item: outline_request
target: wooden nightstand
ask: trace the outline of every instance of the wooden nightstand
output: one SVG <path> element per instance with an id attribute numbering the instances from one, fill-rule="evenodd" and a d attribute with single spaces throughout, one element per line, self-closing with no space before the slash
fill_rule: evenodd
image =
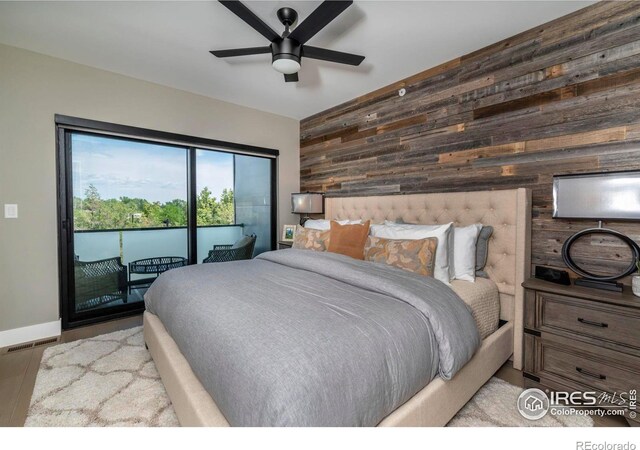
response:
<path id="1" fill-rule="evenodd" d="M 526 288 L 525 303 L 525 355 L 524 368 L 525 386 L 560 391 L 594 391 L 598 393 L 627 393 L 631 390 L 640 390 L 640 298 L 634 296 L 628 286 L 620 293 L 574 286 L 565 286 L 536 279 L 529 279 L 522 285 Z M 636 418 L 625 416 L 631 425 L 640 426 L 640 403 L 637 403 Z"/>
<path id="2" fill-rule="evenodd" d="M 278 250 L 284 249 L 288 249 L 292 247 L 293 243 L 293 241 L 279 241 L 278 244 Z"/>

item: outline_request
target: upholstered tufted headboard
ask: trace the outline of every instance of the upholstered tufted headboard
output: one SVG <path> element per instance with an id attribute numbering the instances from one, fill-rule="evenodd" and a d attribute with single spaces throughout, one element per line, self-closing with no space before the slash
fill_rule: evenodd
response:
<path id="1" fill-rule="evenodd" d="M 379 196 L 359 197 L 338 197 L 325 199 L 325 218 L 330 219 L 357 219 L 370 220 L 374 223 L 381 223 L 385 220 L 395 221 L 401 219 L 406 223 L 441 224 L 452 222 L 457 226 L 464 226 L 476 223 L 493 226 L 494 232 L 490 240 L 488 260 L 485 270 L 498 287 L 501 299 L 501 319 L 514 322 L 514 367 L 521 368 L 522 364 L 524 290 L 521 285 L 530 272 L 530 247 L 531 193 L 529 189 L 520 188 L 507 190 Z"/>

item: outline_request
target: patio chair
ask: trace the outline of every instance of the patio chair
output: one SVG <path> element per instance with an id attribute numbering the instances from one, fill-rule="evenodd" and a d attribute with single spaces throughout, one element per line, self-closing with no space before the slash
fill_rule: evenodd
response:
<path id="1" fill-rule="evenodd" d="M 127 302 L 127 268 L 121 262 L 120 256 L 106 259 L 94 261 L 81 261 L 77 259 L 74 261 L 75 281 L 75 299 L 76 311 L 81 311 L 91 309 L 101 305 L 117 301 Z"/>
<path id="2" fill-rule="evenodd" d="M 250 259 L 252 258 L 257 236 L 253 234 L 250 236 L 245 236 L 233 244 L 227 245 L 214 245 L 212 250 L 209 251 L 208 256 L 203 261 L 203 263 L 223 262 Z"/>

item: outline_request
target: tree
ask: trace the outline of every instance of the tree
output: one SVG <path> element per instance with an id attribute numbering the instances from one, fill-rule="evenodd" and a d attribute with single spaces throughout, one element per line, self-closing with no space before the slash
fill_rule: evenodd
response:
<path id="1" fill-rule="evenodd" d="M 215 219 L 217 224 L 232 224 L 235 222 L 234 205 L 234 194 L 232 190 L 224 188 L 222 193 L 219 205 L 217 217 Z"/>
<path id="2" fill-rule="evenodd" d="M 167 220 L 170 226 L 187 226 L 187 201 L 179 199 L 175 199 L 171 201 L 164 204 L 162 209 L 162 213 L 161 217 L 162 221 Z"/>
<path id="3" fill-rule="evenodd" d="M 215 224 L 214 219 L 217 215 L 218 209 L 217 199 L 211 195 L 211 191 L 205 186 L 197 197 L 197 225 L 210 225 Z"/>
<path id="4" fill-rule="evenodd" d="M 175 199 L 165 203 L 157 202 L 150 202 L 146 199 L 123 197 L 116 199 L 102 199 L 96 187 L 91 183 L 85 191 L 84 198 L 74 197 L 73 201 L 75 230 L 106 229 L 122 229 L 160 227 L 164 226 L 177 227 L 187 225 L 187 200 Z M 198 225 L 234 224 L 234 196 L 232 190 L 224 189 L 219 202 L 212 194 L 208 187 L 204 187 L 197 197 L 197 213 Z"/>
<path id="5" fill-rule="evenodd" d="M 90 184 L 85 191 L 85 199 L 80 201 L 82 210 L 84 210 L 83 218 L 86 223 L 86 227 L 90 229 L 97 229 L 103 221 L 101 220 L 102 212 L 102 201 L 99 193 L 97 189 L 93 184 Z"/>

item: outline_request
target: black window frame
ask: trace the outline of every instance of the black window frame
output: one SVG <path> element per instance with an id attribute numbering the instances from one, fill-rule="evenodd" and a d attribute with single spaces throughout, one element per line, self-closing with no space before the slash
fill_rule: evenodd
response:
<path id="1" fill-rule="evenodd" d="M 74 260 L 73 185 L 71 166 L 71 133 L 81 133 L 106 137 L 182 148 L 187 151 L 187 221 L 188 247 L 187 251 L 189 264 L 197 264 L 197 229 L 196 150 L 207 150 L 266 158 L 271 160 L 271 224 L 270 237 L 271 249 L 275 249 L 277 244 L 277 191 L 279 150 L 255 146 L 149 129 L 56 114 L 55 119 L 56 146 L 58 257 L 59 281 L 59 306 L 63 329 L 69 329 L 90 324 L 138 314 L 144 310 L 144 302 L 139 302 L 77 313 L 73 296 L 75 289 L 73 272 Z"/>

